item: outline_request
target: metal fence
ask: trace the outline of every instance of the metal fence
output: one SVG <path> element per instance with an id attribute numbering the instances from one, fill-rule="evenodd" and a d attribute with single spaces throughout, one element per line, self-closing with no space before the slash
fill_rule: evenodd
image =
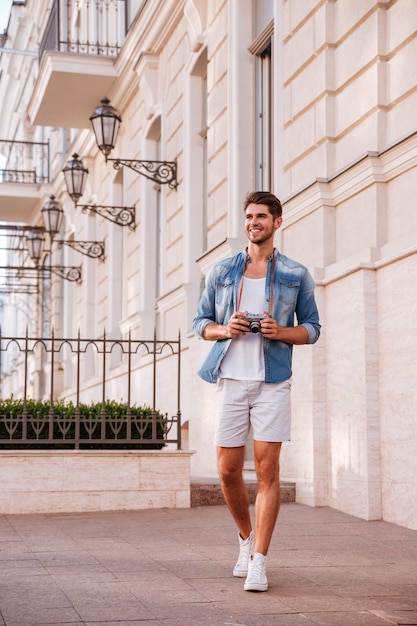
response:
<path id="1" fill-rule="evenodd" d="M 126 0 L 78 0 L 54 0 L 40 46 L 39 57 L 41 58 L 44 51 L 56 51 L 98 56 L 117 57 L 127 32 L 127 5 Z"/>
<path id="2" fill-rule="evenodd" d="M 181 421 L 180 398 L 181 374 L 181 340 L 158 340 L 155 333 L 153 340 L 133 340 L 130 336 L 125 340 L 107 338 L 105 334 L 100 339 L 58 338 L 52 332 L 50 337 L 14 337 L 2 336 L 0 329 L 0 447 L 15 448 L 160 448 L 170 443 L 181 449 Z M 132 364 L 144 360 L 150 374 L 152 389 L 152 406 L 147 407 L 132 405 L 132 379 L 139 369 Z M 175 402 L 177 409 L 170 414 L 156 409 L 156 399 L 158 388 L 157 378 L 158 368 L 169 369 L 169 381 L 174 391 L 170 396 L 170 402 Z M 91 366 L 92 354 L 95 362 L 94 371 L 95 387 L 102 395 L 99 401 L 88 405 L 80 401 L 86 385 L 85 376 Z M 65 360 L 75 372 L 71 385 L 72 400 L 65 404 L 57 396 L 57 387 L 62 386 L 62 369 Z M 29 394 L 31 384 L 30 379 L 35 369 L 45 375 L 45 384 L 39 387 L 43 400 L 32 399 Z M 3 397 L 7 380 L 13 373 L 18 375 L 18 397 Z M 117 388 L 124 398 L 123 404 L 108 398 L 108 390 L 114 381 L 113 376 L 117 376 Z M 108 362 L 118 351 L 120 363 L 117 372 L 109 366 Z M 167 386 L 166 375 L 162 383 Z M 58 377 L 60 384 L 55 383 Z"/>
<path id="3" fill-rule="evenodd" d="M 46 142 L 29 142 L 0 139 L 0 183 L 39 184 L 49 183 L 49 144 Z"/>

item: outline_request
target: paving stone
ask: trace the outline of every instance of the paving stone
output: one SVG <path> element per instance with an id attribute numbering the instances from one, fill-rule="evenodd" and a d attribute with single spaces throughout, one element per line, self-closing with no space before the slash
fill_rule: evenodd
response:
<path id="1" fill-rule="evenodd" d="M 268 593 L 248 593 L 243 590 L 243 580 L 232 577 L 232 569 L 237 556 L 237 531 L 225 505 L 202 506 L 186 509 L 170 509 L 73 514 L 0 516 L 0 626 L 159 626 L 382 626 L 417 625 L 417 532 L 378 521 L 369 522 L 326 508 L 314 508 L 287 502 L 282 508 L 267 560 L 269 587 Z"/>

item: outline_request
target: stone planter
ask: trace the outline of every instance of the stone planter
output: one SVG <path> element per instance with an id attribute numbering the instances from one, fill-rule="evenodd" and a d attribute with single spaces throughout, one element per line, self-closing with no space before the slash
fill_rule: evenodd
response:
<path id="1" fill-rule="evenodd" d="M 129 510 L 160 508 L 190 508 L 190 461 L 192 452 L 173 450 L 58 450 L 8 450 L 0 452 L 0 474 L 1 478 L 0 501 L 0 514 L 18 514 Z"/>

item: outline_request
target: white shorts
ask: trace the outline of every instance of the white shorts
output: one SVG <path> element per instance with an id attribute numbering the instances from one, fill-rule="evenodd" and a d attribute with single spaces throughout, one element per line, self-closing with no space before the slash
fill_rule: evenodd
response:
<path id="1" fill-rule="evenodd" d="M 267 384 L 261 381 L 246 381 L 223 378 L 216 383 L 216 415 L 217 425 L 214 443 L 218 446 L 225 447 L 238 447 L 245 446 L 250 426 L 252 426 L 254 440 L 269 442 L 281 442 L 290 440 L 291 420 L 291 379 L 280 383 L 272 384 Z"/>

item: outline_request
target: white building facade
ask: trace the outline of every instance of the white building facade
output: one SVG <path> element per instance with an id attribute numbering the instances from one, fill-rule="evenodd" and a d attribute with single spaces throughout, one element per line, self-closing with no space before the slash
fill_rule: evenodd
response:
<path id="1" fill-rule="evenodd" d="M 82 267 L 82 282 L 70 282 L 53 275 L 49 285 L 36 294 L 3 294 L 2 334 L 22 334 L 26 325 L 35 334 L 52 325 L 61 336 L 85 336 L 138 337 L 175 339 L 181 333 L 183 443 L 194 452 L 191 469 L 194 476 L 216 477 L 212 387 L 198 379 L 196 372 L 210 345 L 194 337 L 190 329 L 204 278 L 213 263 L 245 247 L 242 204 L 247 191 L 270 188 L 282 200 L 284 221 L 275 243 L 281 252 L 306 264 L 314 277 L 323 333 L 317 345 L 294 348 L 292 441 L 283 446 L 281 478 L 296 482 L 297 501 L 314 506 L 329 506 L 365 519 L 382 519 L 417 530 L 417 338 L 414 332 L 417 304 L 417 82 L 414 67 L 417 44 L 417 4 L 412 0 L 109 0 L 77 2 L 73 0 L 30 0 L 14 3 L 0 59 L 0 137 L 4 167 L 7 141 L 48 143 L 48 180 L 16 183 L 3 174 L 0 184 L 0 222 L 41 225 L 41 210 L 52 194 L 62 204 L 65 219 L 59 238 L 105 242 L 105 261 L 80 256 L 69 246 L 51 248 L 51 264 Z M 111 158 L 176 162 L 176 187 L 153 181 L 127 166 L 115 169 L 98 149 L 89 118 L 104 96 L 117 109 L 123 122 Z M 135 207 L 135 229 L 121 226 L 92 211 L 76 208 L 66 189 L 62 170 L 75 153 L 88 169 L 87 184 L 78 204 Z M 174 383 L 167 364 L 157 395 L 161 411 L 169 405 Z M 61 360 L 61 396 L 73 394 L 73 362 Z M 149 400 L 148 363 L 138 370 L 135 401 Z M 124 368 L 114 359 L 109 393 L 119 398 Z M 84 382 L 85 394 L 92 399 L 98 393 L 93 362 Z M 18 375 L 9 369 L 6 391 L 18 394 Z"/>

